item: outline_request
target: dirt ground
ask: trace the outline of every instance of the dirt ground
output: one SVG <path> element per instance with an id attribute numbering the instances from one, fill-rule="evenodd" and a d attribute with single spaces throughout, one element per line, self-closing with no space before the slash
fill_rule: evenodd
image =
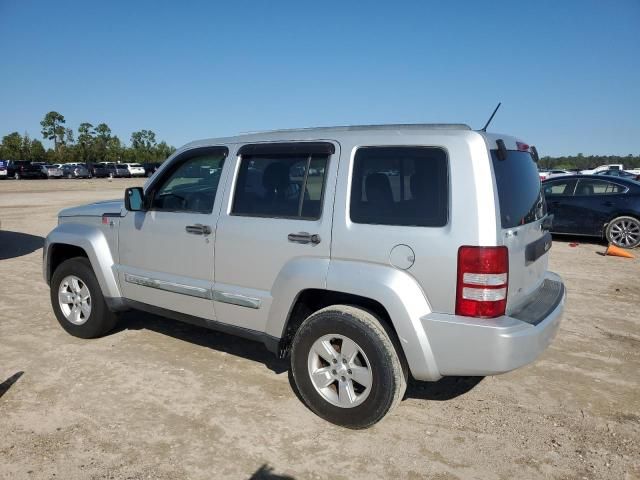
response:
<path id="1" fill-rule="evenodd" d="M 102 339 L 85 341 L 69 336 L 59 327 L 50 307 L 49 291 L 41 276 L 42 239 L 56 225 L 56 213 L 64 207 L 121 196 L 124 187 L 143 183 L 139 180 L 95 180 L 0 181 L 0 456 L 0 479 L 210 479 L 214 478 L 319 479 L 429 478 L 434 479 L 640 479 L 640 261 L 600 256 L 604 245 L 581 240 L 575 248 L 565 239 L 556 239 L 551 254 L 551 269 L 563 275 L 569 294 L 563 323 L 555 342 L 536 363 L 499 377 L 444 379 L 436 384 L 412 383 L 401 406 L 379 424 L 367 431 L 351 431 L 323 422 L 303 406 L 290 387 L 286 364 L 275 359 L 259 344 L 138 312 L 124 315 L 116 332 Z"/>

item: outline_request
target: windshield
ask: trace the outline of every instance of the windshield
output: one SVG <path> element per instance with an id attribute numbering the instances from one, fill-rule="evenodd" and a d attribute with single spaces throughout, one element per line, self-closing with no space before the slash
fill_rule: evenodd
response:
<path id="1" fill-rule="evenodd" d="M 499 160 L 496 150 L 491 150 L 492 159 L 500 205 L 502 228 L 511 228 L 533 222 L 540 219 L 546 215 L 546 204 L 541 191 L 541 184 L 536 164 L 533 160 L 529 152 L 517 151 L 508 151 L 506 160 Z"/>

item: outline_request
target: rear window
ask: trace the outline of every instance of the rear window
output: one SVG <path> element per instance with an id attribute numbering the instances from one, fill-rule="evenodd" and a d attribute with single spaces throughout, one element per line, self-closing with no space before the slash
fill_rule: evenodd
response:
<path id="1" fill-rule="evenodd" d="M 546 215 L 546 204 L 541 191 L 541 183 L 536 165 L 529 152 L 509 151 L 505 160 L 499 160 L 496 150 L 491 150 L 491 154 L 498 193 L 500 206 L 502 228 L 511 228 L 533 222 L 540 219 Z"/>
<path id="2" fill-rule="evenodd" d="M 350 209 L 351 220 L 355 223 L 402 226 L 442 227 L 447 224 L 449 187 L 447 154 L 441 148 L 429 147 L 403 147 L 364 147 L 357 150 L 354 160 Z"/>

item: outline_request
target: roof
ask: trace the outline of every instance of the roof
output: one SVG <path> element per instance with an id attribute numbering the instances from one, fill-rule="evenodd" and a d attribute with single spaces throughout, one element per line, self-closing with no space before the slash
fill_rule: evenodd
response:
<path id="1" fill-rule="evenodd" d="M 386 132 L 397 134 L 405 132 L 426 131 L 463 131 L 467 132 L 472 131 L 471 127 L 465 124 L 383 124 L 379 125 L 356 125 L 286 129 L 251 132 L 245 132 L 235 136 L 197 140 L 183 147 L 220 143 L 235 143 L 289 140 L 327 139 L 348 134 L 365 134 L 371 132 L 379 133 Z"/>

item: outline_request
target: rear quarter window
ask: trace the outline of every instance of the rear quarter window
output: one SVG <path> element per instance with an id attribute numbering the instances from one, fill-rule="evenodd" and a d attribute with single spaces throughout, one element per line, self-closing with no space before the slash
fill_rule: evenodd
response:
<path id="1" fill-rule="evenodd" d="M 443 149 L 434 147 L 420 147 L 395 146 L 391 147 L 362 147 L 356 152 L 353 169 L 350 208 L 350 218 L 355 223 L 383 225 L 405 226 L 440 227 L 447 225 L 449 188 L 447 155 Z"/>

